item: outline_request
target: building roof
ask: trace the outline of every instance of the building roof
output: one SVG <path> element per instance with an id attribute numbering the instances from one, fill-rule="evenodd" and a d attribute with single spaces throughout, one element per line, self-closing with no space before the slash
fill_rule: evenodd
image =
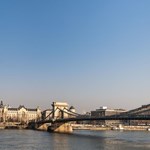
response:
<path id="1" fill-rule="evenodd" d="M 37 111 L 37 109 L 26 109 L 29 111 Z"/>
<path id="2" fill-rule="evenodd" d="M 21 109 L 22 108 L 26 109 L 28 111 L 37 111 L 37 107 L 36 109 L 32 108 L 34 109 L 30 108 L 26 108 L 24 105 L 20 105 L 18 108 L 14 108 L 8 107 L 8 110 L 16 111 Z"/>
<path id="3" fill-rule="evenodd" d="M 24 107 L 26 106 L 23 105 L 20 105 L 18 108 L 18 109 L 25 108 L 23 109 L 28 109 Z"/>
<path id="4" fill-rule="evenodd" d="M 17 111 L 19 109 L 15 108 L 8 108 L 8 110 Z"/>

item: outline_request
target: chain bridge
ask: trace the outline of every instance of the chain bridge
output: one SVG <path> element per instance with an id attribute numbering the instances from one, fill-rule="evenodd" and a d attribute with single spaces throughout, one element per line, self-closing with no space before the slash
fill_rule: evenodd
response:
<path id="1" fill-rule="evenodd" d="M 63 103 L 53 102 L 52 107 L 52 109 L 48 115 L 40 120 L 36 122 L 34 122 L 34 125 L 35 127 L 40 129 L 41 128 L 46 128 L 46 130 L 60 132 L 72 132 L 71 122 L 88 121 L 92 121 L 111 120 L 122 120 L 126 121 L 135 120 L 150 120 L 150 105 L 145 105 L 139 108 L 125 112 L 126 113 L 121 113 L 117 115 L 104 116 L 100 117 L 93 117 L 80 114 L 76 113 L 72 107 L 72 109 L 68 109 L 68 107 L 67 103 Z M 32 123 L 29 124 L 32 124 L 33 122 Z"/>

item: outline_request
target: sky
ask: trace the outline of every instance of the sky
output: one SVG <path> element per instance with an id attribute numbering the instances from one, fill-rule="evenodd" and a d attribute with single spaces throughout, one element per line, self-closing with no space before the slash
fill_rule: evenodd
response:
<path id="1" fill-rule="evenodd" d="M 150 1 L 148 0 L 96 0 L 56 0 L 27 0 L 23 1 L 17 0 L 0 1 L 0 100 L 3 100 L 4 104 L 8 104 L 13 107 L 17 107 L 21 105 L 31 108 L 39 106 L 43 109 L 51 108 L 52 101 L 67 102 L 70 106 L 73 105 L 77 111 L 81 113 L 97 109 L 101 106 L 106 106 L 110 108 L 117 108 L 132 109 L 145 104 L 149 104 L 150 100 L 150 8 Z"/>

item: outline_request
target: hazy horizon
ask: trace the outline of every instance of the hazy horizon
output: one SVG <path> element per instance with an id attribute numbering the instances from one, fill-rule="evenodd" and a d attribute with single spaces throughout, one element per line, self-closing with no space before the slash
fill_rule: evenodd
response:
<path id="1" fill-rule="evenodd" d="M 43 1 L 37 0 L 30 1 L 8 0 L 0 2 L 0 92 L 0 100 L 3 100 L 4 104 L 8 104 L 15 108 L 22 104 L 28 107 L 34 107 L 39 106 L 43 109 L 50 108 L 53 101 L 64 101 L 73 106 L 80 112 L 84 112 L 94 110 L 102 106 L 106 106 L 110 108 L 117 108 L 132 109 L 145 104 L 149 104 L 150 100 L 150 48 L 150 8 L 150 1 L 130 0 L 123 1 L 115 0 L 97 0 L 93 1 L 89 0 L 75 1 L 64 0 L 50 1 L 47 0 Z"/>

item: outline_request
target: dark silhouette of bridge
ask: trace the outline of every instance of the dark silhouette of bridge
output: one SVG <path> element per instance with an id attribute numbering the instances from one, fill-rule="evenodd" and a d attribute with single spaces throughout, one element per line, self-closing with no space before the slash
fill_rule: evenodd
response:
<path id="1" fill-rule="evenodd" d="M 83 121 L 95 121 L 112 120 L 126 120 L 124 121 L 133 120 L 150 120 L 150 105 L 145 105 L 145 109 L 141 109 L 143 108 L 143 106 L 139 108 L 122 113 L 115 115 L 108 116 L 96 117 L 87 116 L 73 112 L 66 108 L 62 109 L 61 109 L 58 107 L 54 110 L 45 118 L 37 122 L 37 124 L 48 123 L 64 123 L 68 122 Z M 59 111 L 60 116 L 59 116 L 55 118 L 53 117 L 55 112 L 57 111 L 58 109 Z M 68 117 L 66 118 L 64 117 L 64 113 L 72 117 Z M 49 116 L 53 116 L 51 118 L 47 120 L 47 119 Z"/>
<path id="2" fill-rule="evenodd" d="M 68 122 L 81 121 L 95 121 L 110 120 L 150 120 L 150 115 L 143 115 L 135 116 L 137 115 L 133 115 L 129 116 L 113 116 L 97 117 L 84 117 L 68 118 L 56 119 L 42 120 L 37 122 L 37 124 L 48 123 L 64 123 Z"/>
<path id="3" fill-rule="evenodd" d="M 42 129 L 55 132 L 72 132 L 72 128 L 71 123 L 73 122 L 92 121 L 98 121 L 115 120 L 119 120 L 127 122 L 133 121 L 131 120 L 144 121 L 149 122 L 150 120 L 150 104 L 148 105 L 143 105 L 143 106 L 129 111 L 114 115 L 104 116 L 99 117 L 95 117 L 79 114 L 74 111 L 71 110 L 73 109 L 68 109 L 66 103 L 65 104 L 63 107 L 59 105 L 63 103 L 59 103 L 53 102 L 52 107 L 53 105 L 53 108 L 49 114 L 44 118 L 41 119 L 36 122 L 30 122 L 29 125 L 30 126 L 35 129 L 39 129 L 44 130 Z"/>

